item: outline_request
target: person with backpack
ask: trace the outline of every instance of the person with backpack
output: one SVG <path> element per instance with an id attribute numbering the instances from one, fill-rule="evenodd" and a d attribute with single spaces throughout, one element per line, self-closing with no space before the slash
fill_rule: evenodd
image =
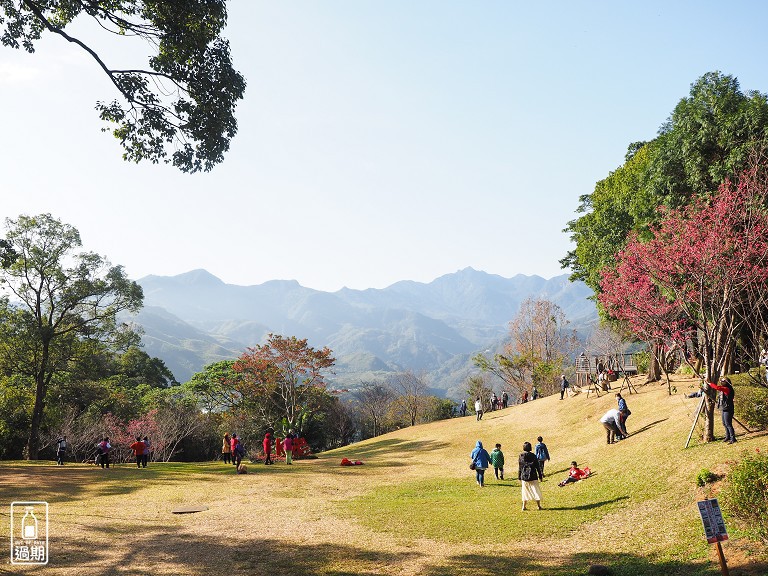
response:
<path id="1" fill-rule="evenodd" d="M 57 465 L 61 465 L 63 466 L 66 453 L 67 443 L 65 435 L 57 439 L 56 452 L 56 457 Z"/>
<path id="2" fill-rule="evenodd" d="M 101 467 L 109 469 L 110 465 L 110 455 L 111 445 L 109 442 L 109 438 L 105 437 L 102 441 L 97 444 L 97 461 Z"/>
<path id="3" fill-rule="evenodd" d="M 537 439 L 537 443 L 535 447 L 535 453 L 541 472 L 542 480 L 543 478 L 543 474 L 544 466 L 546 461 L 550 460 L 550 456 L 546 445 L 543 441 L 543 439 L 540 435 Z"/>
<path id="4" fill-rule="evenodd" d="M 478 440 L 474 449 L 470 455 L 471 461 L 470 468 L 476 472 L 476 479 L 477 483 L 480 487 L 484 487 L 484 474 L 490 463 L 490 455 L 483 447 L 482 442 Z"/>
<path id="5" fill-rule="evenodd" d="M 709 386 L 721 393 L 720 402 L 722 423 L 725 429 L 725 437 L 724 442 L 731 444 L 736 443 L 736 437 L 732 422 L 734 414 L 734 403 L 735 391 L 729 378 L 725 377 L 720 379 L 720 385 L 709 382 Z"/>
<path id="6" fill-rule="evenodd" d="M 493 466 L 496 479 L 504 480 L 504 456 L 501 450 L 501 444 L 497 443 L 494 449 L 490 454 L 490 462 Z"/>
<path id="7" fill-rule="evenodd" d="M 522 510 L 526 511 L 526 505 L 528 501 L 533 500 L 536 502 L 538 509 L 542 509 L 541 502 L 542 497 L 539 482 L 543 477 L 538 462 L 537 457 L 532 452 L 532 446 L 530 442 L 523 443 L 523 451 L 519 457 L 519 465 L 518 478 L 521 482 L 522 504 Z"/>

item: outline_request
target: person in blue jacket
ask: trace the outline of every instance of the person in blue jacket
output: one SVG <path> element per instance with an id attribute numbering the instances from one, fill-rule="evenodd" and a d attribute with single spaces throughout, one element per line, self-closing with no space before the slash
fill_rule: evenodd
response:
<path id="1" fill-rule="evenodd" d="M 484 476 L 485 470 L 489 467 L 490 457 L 489 453 L 483 448 L 482 442 L 478 439 L 475 449 L 471 452 L 470 457 L 475 467 L 476 477 L 477 483 L 480 487 L 484 487 Z"/>

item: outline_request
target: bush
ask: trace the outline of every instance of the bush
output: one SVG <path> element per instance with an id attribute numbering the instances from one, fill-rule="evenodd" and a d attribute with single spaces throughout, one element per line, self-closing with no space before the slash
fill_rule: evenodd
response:
<path id="1" fill-rule="evenodd" d="M 636 363 L 637 369 L 639 374 L 647 374 L 649 369 L 650 363 L 650 355 L 647 351 L 643 351 L 634 354 L 634 358 Z"/>
<path id="2" fill-rule="evenodd" d="M 718 475 L 705 468 L 700 470 L 696 477 L 696 484 L 698 487 L 702 487 L 709 483 L 711 483 L 718 479 Z"/>
<path id="3" fill-rule="evenodd" d="M 768 543 L 768 454 L 762 454 L 758 451 L 756 455 L 747 457 L 731 470 L 727 477 L 727 484 L 721 495 L 726 511 L 741 523 L 746 533 L 755 538 Z"/>
<path id="4" fill-rule="evenodd" d="M 764 429 L 768 428 L 768 388 L 760 385 L 756 385 L 753 379 L 749 377 L 749 374 L 744 373 L 731 377 L 735 387 L 735 409 L 737 417 L 751 428 Z"/>

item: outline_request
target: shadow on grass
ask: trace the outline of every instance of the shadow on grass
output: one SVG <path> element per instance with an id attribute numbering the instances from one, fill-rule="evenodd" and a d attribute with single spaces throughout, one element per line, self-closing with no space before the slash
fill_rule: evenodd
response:
<path id="1" fill-rule="evenodd" d="M 630 437 L 646 431 L 651 428 L 667 420 L 668 420 L 668 418 L 664 418 L 653 422 L 644 426 L 636 431 L 630 433 Z"/>
<path id="2" fill-rule="evenodd" d="M 357 459 L 370 458 L 380 454 L 385 454 L 389 457 L 398 457 L 406 455 L 411 455 L 415 452 L 420 453 L 427 451 L 441 449 L 449 446 L 447 442 L 429 441 L 407 441 L 395 438 L 389 438 L 362 445 L 353 444 L 340 449 L 337 449 L 333 452 L 341 457 L 342 453 L 350 458 L 349 454 L 354 455 Z"/>
<path id="3" fill-rule="evenodd" d="M 565 553 L 569 545 L 564 539 L 561 553 L 552 554 L 532 549 L 529 555 L 511 554 L 501 550 L 496 554 L 460 554 L 444 557 L 430 558 L 420 550 L 396 551 L 377 550 L 373 542 L 367 548 L 339 543 L 318 543 L 263 537 L 247 539 L 240 537 L 242 527 L 235 522 L 227 534 L 195 535 L 155 525 L 142 528 L 141 533 L 132 535 L 141 540 L 139 554 L 129 542 L 120 547 L 93 546 L 100 536 L 98 528 L 91 528 L 84 539 L 60 535 L 59 543 L 52 553 L 49 567 L 67 574 L 94 574 L 117 573 L 128 575 L 163 574 L 207 575 L 224 574 L 247 574 L 255 576 L 307 576 L 320 574 L 333 576 L 382 575 L 401 573 L 416 573 L 426 576 L 497 576 L 501 574 L 566 576 L 587 574 L 590 566 L 596 564 L 608 566 L 614 576 L 714 576 L 720 572 L 713 563 L 706 561 L 695 563 L 659 560 L 622 553 Z M 732 576 L 754 576 L 764 573 L 768 563 L 751 565 L 748 571 L 732 570 Z M 202 514 L 198 522 L 205 522 Z"/>
<path id="4" fill-rule="evenodd" d="M 577 506 L 553 506 L 548 509 L 555 510 L 589 510 L 597 508 L 624 500 L 628 500 L 630 498 L 627 496 L 620 496 L 610 500 L 606 500 Z"/>

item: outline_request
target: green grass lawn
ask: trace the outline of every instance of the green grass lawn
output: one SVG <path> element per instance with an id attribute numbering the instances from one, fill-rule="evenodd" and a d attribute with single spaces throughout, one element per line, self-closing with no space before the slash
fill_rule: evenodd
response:
<path id="1" fill-rule="evenodd" d="M 146 470 L 123 464 L 107 470 L 85 465 L 15 462 L 0 462 L 0 496 L 6 505 L 0 520 L 0 538 L 8 538 L 7 504 L 14 500 L 46 500 L 50 503 L 51 563 L 37 573 L 70 575 L 91 574 L 252 574 L 302 576 L 311 574 L 494 575 L 585 574 L 592 563 L 608 565 L 615 575 L 652 575 L 713 576 L 719 573 L 712 546 L 705 543 L 695 501 L 717 493 L 719 483 L 697 489 L 694 479 L 703 467 L 720 474 L 745 454 L 768 449 L 766 434 L 743 435 L 736 445 L 694 443 L 683 449 L 698 401 L 667 395 L 665 387 L 652 385 L 626 398 L 633 412 L 628 424 L 630 439 L 608 446 L 598 419 L 615 401 L 613 395 L 546 398 L 487 415 L 480 423 L 469 417 L 408 428 L 288 466 L 251 465 L 248 475 L 235 475 L 233 467 L 220 463 L 152 464 Z M 521 511 L 516 460 L 524 441 L 534 442 L 542 434 L 552 456 L 542 485 L 544 510 Z M 733 519 L 726 517 L 732 539 L 723 544 L 734 576 L 766 576 L 768 564 L 759 546 L 742 537 Z M 469 468 L 469 453 L 479 438 L 489 448 L 499 441 L 506 456 L 506 480 L 498 481 L 487 471 L 485 488 L 479 489 Z M 588 480 L 558 488 L 572 459 L 595 471 Z M 188 515 L 170 514 L 173 507 L 203 505 L 208 511 Z M 364 466 L 340 467 L 338 462 L 344 457 L 364 460 Z M 675 383 L 682 393 L 688 384 Z"/>

